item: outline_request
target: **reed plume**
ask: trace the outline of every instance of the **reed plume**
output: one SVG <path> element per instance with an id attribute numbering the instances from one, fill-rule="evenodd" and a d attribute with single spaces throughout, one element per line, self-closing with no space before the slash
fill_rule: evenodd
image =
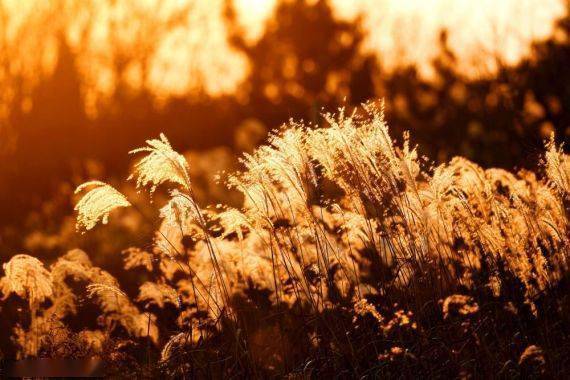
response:
<path id="1" fill-rule="evenodd" d="M 90 181 L 78 186 L 74 193 L 78 194 L 87 188 L 93 187 L 79 200 L 74 209 L 78 212 L 77 221 L 77 229 L 81 231 L 91 230 L 98 223 L 107 224 L 110 212 L 121 207 L 129 207 L 131 204 L 124 195 L 106 183 L 98 181 Z"/>
<path id="2" fill-rule="evenodd" d="M 438 346 L 429 348 L 451 357 L 464 354 L 463 348 L 453 347 L 453 342 L 477 338 L 476 344 L 466 343 L 461 347 L 490 352 L 481 348 L 487 338 L 479 335 L 488 320 L 517 317 L 537 321 L 544 315 L 544 301 L 567 280 L 570 249 L 568 207 L 570 159 L 552 139 L 546 142 L 542 173 L 484 168 L 460 156 L 436 166 L 421 157 L 407 132 L 399 143 L 391 138 L 382 107 L 369 103 L 349 114 L 344 110 L 323 115 L 324 125 L 314 128 L 295 121 L 269 135 L 267 144 L 241 158 L 242 169 L 224 178 L 229 189 L 238 192 L 244 200 L 240 207 L 202 207 L 196 200 L 185 156 L 173 150 L 164 134 L 130 153 L 146 153 L 135 165 L 131 177 L 139 189 L 148 188 L 151 196 L 160 185 L 165 187 L 166 200 L 159 213 L 160 223 L 150 250 L 133 248 L 123 251 L 125 270 L 137 271 L 138 295 L 131 299 L 111 274 L 93 266 L 85 252 L 70 251 L 46 270 L 36 258 L 20 255 L 4 266 L 7 274 L 1 283 L 4 295 L 13 292 L 38 304 L 49 298 L 52 304 L 37 315 L 34 327 L 50 330 L 49 315 L 59 322 L 78 313 L 78 297 L 68 284 L 69 280 L 87 282 L 87 293 L 99 309 L 105 340 L 120 331 L 162 346 L 160 363 L 172 376 L 188 373 L 188 367 L 203 365 L 203 354 L 212 362 L 224 362 L 217 355 L 227 347 L 244 373 L 276 374 L 275 368 L 290 369 L 327 352 L 330 358 L 340 356 L 356 371 L 374 367 L 382 373 L 400 373 L 401 368 L 422 361 L 415 369 L 432 368 L 422 347 L 431 333 L 450 344 L 449 352 Z M 106 223 L 112 210 L 131 205 L 124 195 L 105 183 L 94 181 L 78 186 L 77 193 L 91 187 L 76 205 L 78 230 L 90 230 L 99 222 Z M 18 341 L 23 345 L 30 330 L 15 329 Z M 445 334 L 432 322 L 435 315 L 446 328 Z M 23 350 L 34 355 L 38 347 Z M 558 303 L 549 310 L 564 310 Z M 38 283 L 28 282 L 31 272 Z"/>

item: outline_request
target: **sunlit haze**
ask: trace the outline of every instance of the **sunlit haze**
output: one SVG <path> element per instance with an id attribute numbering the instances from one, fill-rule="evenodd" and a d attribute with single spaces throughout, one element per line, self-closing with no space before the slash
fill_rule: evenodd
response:
<path id="1" fill-rule="evenodd" d="M 246 58 L 228 44 L 226 27 L 223 20 L 224 0 L 194 1 L 166 0 L 135 0 L 83 2 L 63 1 L 42 2 L 10 0 L 3 2 L 7 24 L 7 46 L 10 50 L 11 74 L 19 72 L 31 82 L 38 80 L 41 72 L 49 73 L 57 62 L 58 48 L 56 37 L 63 32 L 72 51 L 77 54 L 77 64 L 82 74 L 84 96 L 87 110 L 95 113 L 97 103 L 105 100 L 105 96 L 113 92 L 118 80 L 123 80 L 135 89 L 142 87 L 151 89 L 157 99 L 200 91 L 212 94 L 233 93 L 250 69 Z M 360 16 L 367 34 L 364 48 L 377 54 L 384 67 L 388 69 L 407 63 L 418 64 L 420 71 L 429 77 L 431 70 L 430 62 L 438 53 L 438 34 L 443 27 L 449 30 L 449 43 L 465 72 L 470 75 L 487 75 L 495 69 L 498 57 L 503 63 L 513 64 L 526 54 L 532 41 L 546 37 L 552 32 L 553 21 L 563 13 L 564 7 L 561 0 L 437 0 L 425 1 L 403 0 L 334 0 L 332 4 L 338 18 L 351 19 Z M 237 15 L 248 42 L 253 43 L 262 33 L 278 2 L 274 0 L 235 0 Z M 127 64 L 121 71 L 123 78 L 117 78 L 113 65 Z M 128 62 L 121 58 L 130 55 Z"/>

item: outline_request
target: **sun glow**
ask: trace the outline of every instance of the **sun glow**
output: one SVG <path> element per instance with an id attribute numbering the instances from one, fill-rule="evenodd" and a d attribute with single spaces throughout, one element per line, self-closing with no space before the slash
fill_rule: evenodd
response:
<path id="1" fill-rule="evenodd" d="M 224 20 L 225 4 L 224 0 L 168 0 L 72 2 L 64 0 L 45 2 L 0 0 L 0 15 L 5 14 L 3 51 L 11 65 L 0 68 L 0 84 L 4 89 L 4 101 L 11 97 L 9 78 L 22 77 L 28 90 L 40 79 L 39 73 L 49 74 L 56 65 L 62 45 L 58 38 L 63 35 L 68 48 L 75 54 L 87 110 L 92 115 L 121 83 L 136 91 L 144 88 L 154 94 L 158 103 L 172 96 L 185 96 L 198 93 L 217 95 L 234 93 L 249 71 L 248 59 L 227 41 L 228 29 Z M 442 28 L 449 30 L 449 45 L 456 54 L 461 68 L 469 75 L 484 75 L 495 71 L 497 61 L 511 65 L 528 53 L 531 41 L 551 35 L 554 20 L 564 12 L 562 0 L 483 0 L 478 2 L 450 0 L 415 1 L 411 0 L 359 1 L 331 0 L 337 18 L 352 19 L 360 15 L 366 34 L 364 48 L 377 54 L 386 70 L 406 63 L 417 64 L 422 74 L 431 75 L 431 62 L 438 54 L 438 36 Z M 278 5 L 278 0 L 234 0 L 236 15 L 247 42 L 253 43 L 260 37 Z M 0 109 L 0 116 L 8 111 Z M 24 102 L 23 109 L 30 106 Z"/>
<path id="2" fill-rule="evenodd" d="M 548 37 L 553 31 L 554 21 L 563 15 L 565 10 L 564 2 L 559 0 L 428 0 L 424 1 L 406 0 L 387 0 L 379 2 L 374 0 L 358 0 L 354 1 L 332 0 L 339 17 L 351 19 L 361 14 L 366 29 L 369 33 L 365 48 L 380 55 L 382 62 L 389 68 L 405 63 L 417 64 L 423 73 L 429 75 L 431 71 L 430 62 L 438 55 L 438 37 L 441 30 L 446 29 L 449 33 L 449 46 L 457 56 L 460 65 L 466 74 L 475 75 L 484 75 L 494 72 L 498 60 L 505 64 L 514 64 L 529 53 L 531 42 Z"/>

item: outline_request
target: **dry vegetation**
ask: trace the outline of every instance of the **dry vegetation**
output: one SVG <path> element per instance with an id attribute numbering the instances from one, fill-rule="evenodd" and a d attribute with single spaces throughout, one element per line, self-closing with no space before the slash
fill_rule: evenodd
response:
<path id="1" fill-rule="evenodd" d="M 188 164 L 163 135 L 131 153 L 140 157 L 130 177 L 139 189 L 153 194 L 158 187 L 169 189 L 169 199 L 160 210 L 161 224 L 151 249 L 133 248 L 123 252 L 124 270 L 141 279 L 138 294 L 124 290 L 113 275 L 93 265 L 85 251 L 71 250 L 48 267 L 32 256 L 19 254 L 6 263 L 0 286 L 5 308 L 19 306 L 18 322 L 12 334 L 19 357 L 103 355 L 111 364 L 110 370 L 119 375 L 153 376 L 162 373 L 171 376 L 317 376 L 458 377 L 550 375 L 569 372 L 568 287 L 570 176 L 570 158 L 551 140 L 546 143 L 542 175 L 526 171 L 514 173 L 499 169 L 485 169 L 461 157 L 436 167 L 420 156 L 405 135 L 401 146 L 392 141 L 381 109 L 369 103 L 356 113 L 324 114 L 327 126 L 319 129 L 293 121 L 271 137 L 269 143 L 242 159 L 243 171 L 219 178 L 244 197 L 241 209 L 223 206 L 203 207 L 196 203 Z M 79 187 L 77 227 L 82 233 L 106 222 L 114 208 L 134 207 L 127 197 L 108 184 L 94 180 Z"/>

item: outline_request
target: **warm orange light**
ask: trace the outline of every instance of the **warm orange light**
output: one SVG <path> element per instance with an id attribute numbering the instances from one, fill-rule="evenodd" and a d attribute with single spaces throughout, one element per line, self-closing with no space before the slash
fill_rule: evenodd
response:
<path id="1" fill-rule="evenodd" d="M 449 31 L 449 44 L 458 57 L 460 66 L 467 75 L 484 75 L 492 73 L 496 68 L 496 59 L 500 59 L 503 63 L 514 64 L 529 53 L 531 41 L 545 38 L 552 33 L 554 21 L 565 13 L 564 1 L 560 0 L 418 0 L 357 0 L 353 1 L 339 0 L 332 0 L 338 16 L 350 19 L 360 14 L 370 35 L 366 42 L 367 49 L 378 52 L 383 63 L 389 68 L 402 63 L 416 63 L 424 74 L 430 75 L 430 62 L 438 53 L 438 36 L 443 27 Z"/>
<path id="2" fill-rule="evenodd" d="M 56 38 L 63 34 L 69 47 L 77 57 L 75 63 L 80 71 L 87 110 L 95 114 L 98 104 L 112 94 L 120 80 L 135 90 L 147 87 L 159 100 L 199 92 L 214 94 L 233 93 L 248 73 L 249 65 L 245 56 L 228 44 L 227 27 L 223 19 L 225 0 L 139 0 L 67 2 L 63 0 L 43 1 L 5 0 L 0 2 L 7 22 L 3 27 L 8 42 L 1 50 L 10 55 L 8 72 L 0 72 L 0 81 L 6 98 L 11 93 L 6 78 L 21 76 L 30 81 L 28 88 L 32 88 L 40 73 L 49 74 L 55 66 L 59 52 Z M 562 0 L 424 0 L 330 0 L 337 17 L 349 20 L 361 14 L 368 35 L 364 48 L 377 53 L 385 68 L 389 69 L 403 63 L 416 63 L 423 74 L 430 75 L 430 62 L 438 53 L 437 35 L 442 28 L 449 29 L 449 44 L 457 56 L 461 68 L 469 75 L 483 75 L 494 72 L 497 58 L 508 64 L 514 64 L 529 51 L 530 42 L 551 35 L 554 20 L 563 14 L 565 8 Z M 267 21 L 275 10 L 279 0 L 234 0 L 238 21 L 243 28 L 246 40 L 251 43 L 261 36 Z"/>

